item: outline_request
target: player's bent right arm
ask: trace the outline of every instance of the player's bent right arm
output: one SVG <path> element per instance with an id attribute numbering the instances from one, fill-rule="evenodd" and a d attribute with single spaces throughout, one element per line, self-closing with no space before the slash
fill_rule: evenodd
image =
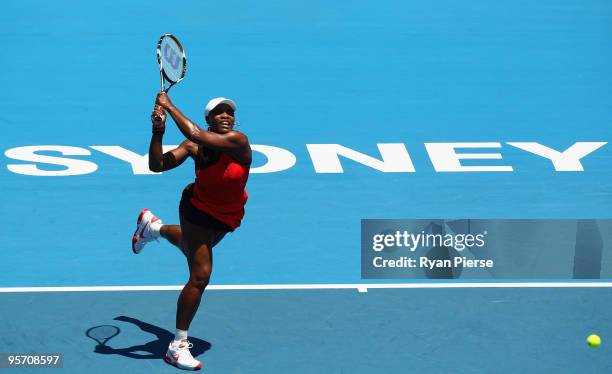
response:
<path id="1" fill-rule="evenodd" d="M 183 142 L 176 148 L 168 152 L 163 153 L 162 141 L 165 130 L 165 124 L 166 116 L 162 108 L 156 105 L 152 114 L 153 131 L 149 148 L 149 169 L 154 172 L 161 172 L 172 169 L 182 164 L 191 154 L 195 154 L 195 144 L 187 140 Z M 162 119 L 158 122 L 154 119 L 158 117 Z"/>
<path id="2" fill-rule="evenodd" d="M 152 137 L 149 152 L 149 169 L 154 172 L 161 172 L 172 169 L 182 164 L 192 153 L 191 149 L 194 144 L 187 139 L 176 148 L 165 153 L 163 153 L 161 141 L 161 136 L 154 134 Z"/>

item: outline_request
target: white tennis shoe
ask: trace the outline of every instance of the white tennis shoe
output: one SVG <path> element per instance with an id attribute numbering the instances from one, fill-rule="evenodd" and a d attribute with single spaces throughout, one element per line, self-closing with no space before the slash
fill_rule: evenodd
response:
<path id="1" fill-rule="evenodd" d="M 137 227 L 133 235 L 132 240 L 132 249 L 135 254 L 139 254 L 147 243 L 151 241 L 156 240 L 160 236 L 155 234 L 151 228 L 151 224 L 161 225 L 162 221 L 152 213 L 149 209 L 145 208 L 139 214 L 137 220 Z"/>
<path id="2" fill-rule="evenodd" d="M 189 350 L 189 349 L 193 347 L 193 344 L 187 341 L 175 342 L 177 341 L 172 341 L 169 345 L 167 352 L 164 357 L 164 360 L 168 363 L 177 367 L 181 369 L 188 370 L 199 370 L 202 368 L 202 364 L 199 360 L 194 359 Z"/>

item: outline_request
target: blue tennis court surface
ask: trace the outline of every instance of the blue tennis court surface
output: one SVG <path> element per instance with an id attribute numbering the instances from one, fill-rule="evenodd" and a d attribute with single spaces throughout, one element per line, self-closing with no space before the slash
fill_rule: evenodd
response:
<path id="1" fill-rule="evenodd" d="M 611 369 L 607 346 L 593 351 L 580 339 L 571 339 L 595 328 L 604 336 L 612 333 L 606 313 L 609 296 L 600 302 L 602 292 L 590 290 L 533 289 L 508 289 L 502 290 L 412 290 L 408 293 L 401 290 L 373 290 L 364 295 L 353 291 L 269 291 L 229 292 L 210 291 L 204 306 L 192 327 L 195 345 L 210 372 L 250 373 L 255 372 L 338 373 L 421 372 L 444 373 L 539 372 L 605 371 Z M 19 315 L 19 321 L 36 324 L 25 329 L 11 320 L 4 322 L 8 332 L 1 338 L 4 349 L 64 352 L 64 369 L 76 372 L 90 371 L 171 372 L 177 369 L 165 364 L 161 359 L 173 334 L 173 315 L 166 310 L 177 300 L 174 292 L 125 293 L 42 293 L 25 297 L 13 294 L 3 296 L 4 311 Z M 121 332 L 109 341 L 107 349 L 95 351 L 96 342 L 85 336 L 85 330 L 102 325 L 116 326 Z"/>
<path id="2" fill-rule="evenodd" d="M 357 291 L 361 278 L 360 225 L 362 219 L 470 218 L 612 219 L 612 129 L 612 4 L 606 1 L 360 1 L 181 2 L 180 6 L 157 1 L 45 2 L 25 1 L 6 3 L 0 15 L 3 44 L 0 101 L 1 248 L 0 299 L 3 332 L 0 352 L 55 352 L 64 354 L 63 372 L 174 372 L 161 358 L 173 330 L 177 289 L 189 276 L 183 255 L 166 242 L 150 243 L 139 257 L 132 254 L 129 242 L 139 210 L 147 206 L 167 223 L 176 223 L 181 189 L 194 178 L 192 162 L 158 176 L 147 172 L 146 163 L 150 133 L 149 115 L 160 83 L 154 45 L 162 33 L 176 34 L 186 48 L 188 69 L 185 80 L 171 90 L 172 101 L 188 116 L 202 125 L 205 102 L 220 95 L 237 101 L 237 121 L 255 149 L 244 224 L 216 247 L 212 285 L 221 287 L 208 291 L 189 333 L 206 371 L 217 373 L 456 373 L 607 372 L 612 371 L 609 272 L 593 280 L 595 287 L 573 287 L 575 279 L 556 280 L 562 287 L 418 288 L 429 280 L 392 280 L 417 287 Z M 558 163 L 525 149 L 524 143 L 538 144 L 561 153 L 576 145 L 590 149 L 575 162 Z M 462 167 L 487 167 L 479 171 L 451 172 L 444 152 L 430 144 L 465 143 L 456 152 L 481 154 L 461 161 Z M 102 348 L 85 335 L 88 328 L 113 325 L 121 331 Z M 163 144 L 179 144 L 183 137 L 169 120 Z M 589 333 L 599 333 L 604 343 L 596 350 L 584 344 Z M 107 291 L 114 286 L 148 286 L 150 290 Z M 72 287 L 95 287 L 107 290 L 71 292 Z M 327 288 L 323 285 L 356 285 L 352 288 Z M 604 250 L 602 264 L 610 263 L 610 253 Z M 59 287 L 52 293 L 39 287 Z"/>

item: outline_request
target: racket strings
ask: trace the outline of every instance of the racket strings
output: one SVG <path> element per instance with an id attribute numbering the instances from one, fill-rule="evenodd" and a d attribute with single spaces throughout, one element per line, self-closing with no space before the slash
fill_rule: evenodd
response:
<path id="1" fill-rule="evenodd" d="M 183 78 L 186 69 L 184 51 L 178 42 L 170 36 L 164 36 L 161 41 L 159 47 L 160 63 L 164 74 L 167 80 L 172 83 L 175 83 L 179 81 Z"/>

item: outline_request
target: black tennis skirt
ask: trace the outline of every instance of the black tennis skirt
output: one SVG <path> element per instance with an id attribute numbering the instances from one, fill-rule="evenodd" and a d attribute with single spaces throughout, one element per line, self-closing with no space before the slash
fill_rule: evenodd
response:
<path id="1" fill-rule="evenodd" d="M 191 223 L 204 227 L 213 229 L 217 231 L 229 232 L 232 231 L 231 227 L 215 218 L 203 211 L 195 207 L 190 201 L 190 200 L 193 195 L 193 182 L 192 184 L 187 185 L 183 191 L 179 207 L 179 211 L 180 215 Z"/>

